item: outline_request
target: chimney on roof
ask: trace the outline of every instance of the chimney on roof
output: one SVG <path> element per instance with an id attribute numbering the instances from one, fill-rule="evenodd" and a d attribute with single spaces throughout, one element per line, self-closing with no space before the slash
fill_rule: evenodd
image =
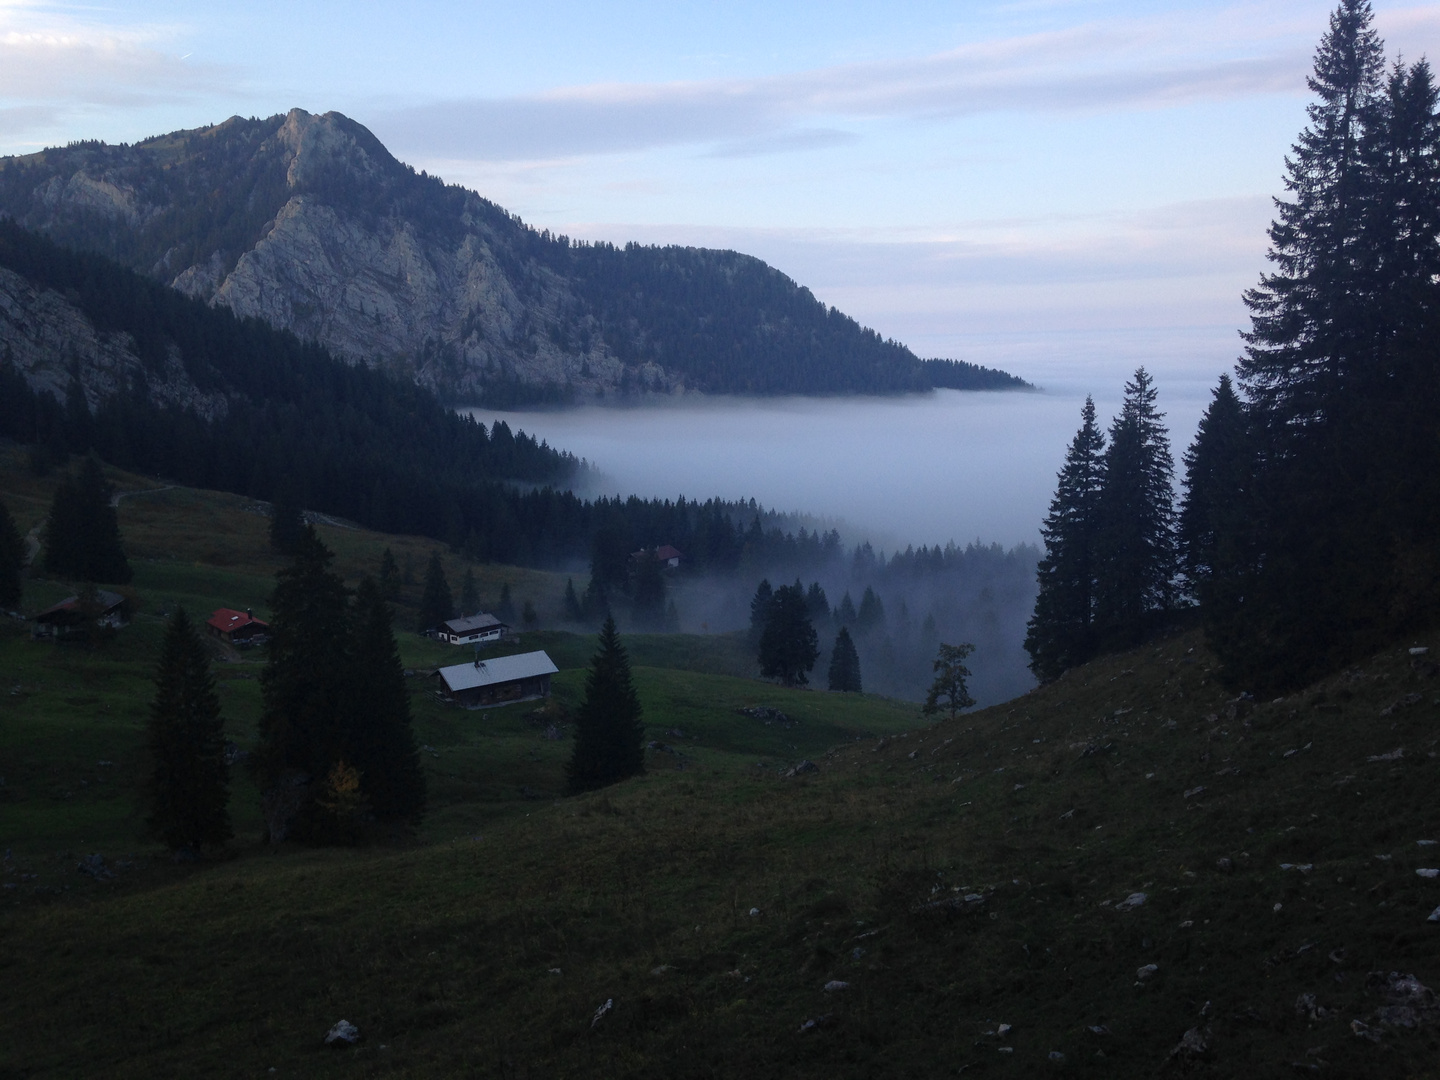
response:
<path id="1" fill-rule="evenodd" d="M 253 610 L 247 607 L 245 610 L 246 617 L 253 620 Z"/>

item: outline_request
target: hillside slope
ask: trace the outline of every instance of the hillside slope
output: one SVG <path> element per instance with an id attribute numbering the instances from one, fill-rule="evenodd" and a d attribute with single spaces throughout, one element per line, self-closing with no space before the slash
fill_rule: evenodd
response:
<path id="1" fill-rule="evenodd" d="M 0 925 L 0 1065 L 17 1075 L 206 1073 L 401 1076 L 930 1076 L 982 1070 L 988 1075 L 1149 1076 L 1171 1070 L 1210 1076 L 1431 1076 L 1440 1046 L 1436 1023 L 1440 880 L 1416 872 L 1440 866 L 1437 639 L 1399 645 L 1294 697 L 1259 705 L 1221 693 L 1197 634 L 1183 635 L 1089 665 L 1012 703 L 889 739 L 846 743 L 819 760 L 819 772 L 786 779 L 769 760 L 745 775 L 653 758 L 651 775 L 598 794 L 550 802 L 445 842 L 406 852 L 307 852 L 239 858 L 155 890 L 73 878 L 75 900 L 13 909 Z M 326 1050 L 320 1037 L 343 1016 L 365 1036 L 357 1049 Z"/>
<path id="2" fill-rule="evenodd" d="M 365 127 L 335 112 L 318 116 L 296 109 L 264 120 L 235 118 L 213 127 L 171 133 L 131 145 L 81 143 L 0 161 L 0 211 L 66 245 L 97 251 L 186 292 L 318 342 L 339 356 L 400 372 L 454 399 L 504 404 L 631 392 L 794 393 L 899 392 L 939 387 L 1017 389 L 1026 384 L 1003 373 L 962 363 L 922 362 L 903 346 L 863 328 L 760 260 L 730 251 L 581 244 L 534 230 L 486 199 L 402 165 Z"/>

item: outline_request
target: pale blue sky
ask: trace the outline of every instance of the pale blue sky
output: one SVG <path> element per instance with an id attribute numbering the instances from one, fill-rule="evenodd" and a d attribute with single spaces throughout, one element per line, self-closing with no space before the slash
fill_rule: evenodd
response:
<path id="1" fill-rule="evenodd" d="M 1100 2 L 928 3 L 444 3 L 57 4 L 0 0 L 0 153 L 19 153 L 76 138 L 128 140 L 241 115 L 337 109 L 368 125 L 404 160 L 476 189 L 537 225 L 589 238 L 726 245 L 767 258 L 830 302 L 921 352 L 1005 366 L 1051 384 L 1111 383 L 1143 360 L 1165 380 L 1202 387 L 1233 361 L 1243 314 L 1238 294 L 1262 270 L 1269 196 L 1279 193 L 1285 151 L 1303 122 L 1304 78 L 1331 4 L 1299 0 L 1257 4 Z M 1440 38 L 1440 4 L 1380 5 L 1376 18 L 1392 55 L 1433 53 Z"/>

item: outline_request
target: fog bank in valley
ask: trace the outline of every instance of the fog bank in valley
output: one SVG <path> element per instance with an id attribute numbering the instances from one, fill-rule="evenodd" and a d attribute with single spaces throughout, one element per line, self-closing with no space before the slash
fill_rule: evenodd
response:
<path id="1" fill-rule="evenodd" d="M 884 607 L 881 622 L 853 629 L 867 690 L 919 699 L 930 681 L 930 664 L 939 641 L 974 643 L 972 693 L 982 705 L 1004 700 L 1033 686 L 1022 642 L 1034 601 L 1040 527 L 1087 391 L 1093 393 L 1105 425 L 1118 408 L 1123 380 L 1113 386 L 1085 387 L 1070 384 L 1035 393 L 943 392 L 899 398 L 680 399 L 628 407 L 594 406 L 558 412 L 474 412 L 486 425 L 500 419 L 587 459 L 599 475 L 585 495 L 752 499 L 763 530 L 798 535 L 802 542 L 792 549 L 768 543 L 764 558 L 747 558 L 734 575 L 673 576 L 671 592 L 683 631 L 722 632 L 748 628 L 750 600 L 762 576 L 774 585 L 819 582 L 834 610 L 848 593 L 857 609 L 868 587 Z M 1186 381 L 1170 394 L 1162 381 L 1160 407 L 1167 412 L 1177 465 L 1209 396 L 1203 384 Z M 837 620 L 817 618 L 822 654 L 810 682 L 823 688 Z M 834 530 L 825 548 L 816 545 Z"/>

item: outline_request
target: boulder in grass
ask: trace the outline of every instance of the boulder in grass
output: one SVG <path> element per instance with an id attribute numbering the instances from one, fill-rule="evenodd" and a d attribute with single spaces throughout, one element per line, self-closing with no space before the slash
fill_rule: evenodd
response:
<path id="1" fill-rule="evenodd" d="M 607 1000 L 597 1008 L 592 1018 L 591 1025 L 590 1025 L 593 1030 L 601 1021 L 613 1008 L 613 998 Z"/>
<path id="2" fill-rule="evenodd" d="M 818 772 L 818 767 L 812 762 L 808 760 L 802 760 L 783 774 L 787 778 L 793 778 L 808 773 Z"/>
<path id="3" fill-rule="evenodd" d="M 342 1019 L 329 1030 L 324 1039 L 325 1046 L 342 1047 L 355 1045 L 360 1039 L 360 1034 L 358 1028 L 347 1020 Z"/>

